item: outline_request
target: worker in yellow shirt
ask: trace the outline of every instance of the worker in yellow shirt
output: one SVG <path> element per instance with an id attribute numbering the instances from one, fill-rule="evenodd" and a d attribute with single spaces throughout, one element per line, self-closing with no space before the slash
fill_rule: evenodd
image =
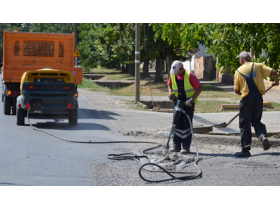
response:
<path id="1" fill-rule="evenodd" d="M 268 142 L 266 127 L 261 121 L 263 109 L 263 100 L 262 95 L 265 94 L 265 87 L 264 83 L 263 78 L 273 76 L 275 81 L 271 84 L 274 86 L 278 86 L 279 84 L 278 74 L 275 70 L 260 63 L 254 63 L 250 62 L 250 54 L 247 52 L 241 52 L 238 57 L 241 65 L 234 75 L 234 89 L 236 94 L 241 95 L 242 99 L 240 102 L 239 107 L 240 112 L 239 119 L 239 125 L 241 137 L 241 141 L 242 151 L 235 153 L 235 157 L 249 157 L 252 155 L 250 153 L 252 137 L 251 128 L 251 124 L 254 128 L 256 134 L 260 141 L 262 141 L 264 151 L 270 148 L 269 140 Z"/>

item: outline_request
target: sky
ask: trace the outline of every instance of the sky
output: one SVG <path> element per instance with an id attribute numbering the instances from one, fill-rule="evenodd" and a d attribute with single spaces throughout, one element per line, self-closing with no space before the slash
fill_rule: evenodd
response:
<path id="1" fill-rule="evenodd" d="M 34 1 L 35 0 L 23 1 L 15 0 L 9 1 L 1 2 L 0 22 L 20 22 L 31 23 L 35 22 L 40 23 L 46 22 L 47 23 L 53 22 L 60 23 L 83 23 L 87 22 L 92 23 L 134 23 L 138 22 L 143 23 L 179 23 L 183 22 L 202 23 L 211 23 L 215 22 L 219 23 L 234 22 L 279 22 L 278 8 L 275 4 L 276 1 L 268 0 L 259 4 L 255 1 L 243 1 L 239 0 L 231 1 L 220 0 L 180 1 L 153 1 L 149 0 L 133 1 L 124 0 L 90 1 L 81 0 L 77 1 L 58 1 L 50 0 L 46 2 Z"/>

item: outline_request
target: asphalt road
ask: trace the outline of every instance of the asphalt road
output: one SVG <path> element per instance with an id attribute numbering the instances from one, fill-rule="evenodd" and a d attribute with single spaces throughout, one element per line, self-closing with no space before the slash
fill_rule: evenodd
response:
<path id="1" fill-rule="evenodd" d="M 128 147 L 127 144 L 82 144 L 65 142 L 44 133 L 33 130 L 28 123 L 27 118 L 25 118 L 25 126 L 16 126 L 16 115 L 3 115 L 3 107 L 1 101 L 0 110 L 0 146 L 0 185 L 47 186 L 90 186 L 95 185 L 93 174 L 93 165 L 101 165 L 112 161 L 107 159 L 107 154 L 114 153 L 121 153 L 123 149 Z M 78 125 L 75 127 L 68 126 L 68 119 L 30 119 L 32 125 L 36 127 L 65 139 L 73 141 L 117 141 L 121 139 L 110 129 L 107 121 L 91 106 L 84 100 L 80 97 L 79 101 L 80 105 L 78 116 Z"/>
<path id="2" fill-rule="evenodd" d="M 109 162 L 103 165 L 95 165 L 93 169 L 95 185 L 100 186 L 156 186 L 160 185 L 167 186 L 278 186 L 280 182 L 279 174 L 280 170 L 280 164 L 279 166 L 280 156 L 279 147 L 274 147 L 265 152 L 261 147 L 252 147 L 251 153 L 253 157 L 247 158 L 235 158 L 234 153 L 241 150 L 240 145 L 234 145 L 224 144 L 227 141 L 221 137 L 222 142 L 216 141 L 206 143 L 199 141 L 198 148 L 201 160 L 197 163 L 203 173 L 201 177 L 197 179 L 185 181 L 172 181 L 160 183 L 149 183 L 142 180 L 138 175 L 139 165 L 136 161 L 127 161 Z M 165 130 L 172 124 L 172 113 L 166 113 L 132 110 L 118 102 L 123 98 L 119 97 L 104 95 L 100 93 L 81 89 L 79 92 L 81 97 L 87 98 L 89 103 L 98 110 L 111 125 L 116 130 L 123 134 L 124 139 L 134 141 L 150 141 L 165 144 L 167 140 L 166 138 L 153 138 L 153 134 L 161 130 Z M 194 120 L 194 124 L 215 124 L 227 121 L 237 113 L 206 113 L 204 114 L 195 114 Z M 277 121 L 280 112 L 266 112 L 264 115 L 264 120 L 267 124 L 268 130 L 274 129 L 274 125 L 277 126 Z M 170 178 L 166 174 L 156 173 L 146 173 L 147 177 L 155 180 L 159 179 Z M 132 144 L 135 150 L 141 151 L 152 146 L 148 144 Z M 192 144 L 190 157 L 196 155 L 194 145 Z M 237 119 L 232 125 L 232 130 L 237 130 Z M 192 163 L 189 163 L 188 168 L 193 168 Z M 127 97 L 126 100 L 131 99 Z"/>
<path id="3" fill-rule="evenodd" d="M 236 186 L 240 185 L 255 186 L 267 185 L 278 186 L 280 182 L 279 174 L 280 170 L 279 159 L 280 155 L 278 147 L 265 151 L 260 148 L 252 148 L 252 157 L 243 159 L 235 158 L 233 154 L 240 150 L 240 146 L 207 145 L 200 141 L 198 146 L 201 159 L 198 164 L 203 173 L 200 178 L 186 181 L 172 181 L 160 183 L 147 183 L 138 176 L 139 164 L 135 161 L 130 160 L 122 161 L 114 161 L 106 159 L 108 154 L 129 152 L 131 148 L 135 151 L 140 151 L 153 145 L 139 144 L 81 144 L 62 141 L 52 136 L 33 130 L 26 119 L 26 126 L 16 126 L 16 116 L 3 114 L 2 104 L 0 107 L 0 131 L 1 135 L 0 144 L 0 185 L 49 186 L 155 186 L 159 185 L 170 186 Z M 110 141 L 127 140 L 148 141 L 165 143 L 167 139 L 152 139 L 152 135 L 127 136 L 120 134 L 130 131 L 141 131 L 148 130 L 151 134 L 157 131 L 159 127 L 166 129 L 171 122 L 172 114 L 147 112 L 132 110 L 123 107 L 114 97 L 98 95 L 99 93 L 82 90 L 78 92 L 80 105 L 77 127 L 68 127 L 68 119 L 31 119 L 32 125 L 65 139 L 76 141 Z M 156 173 L 146 173 L 147 178 L 158 180 L 157 179 L 167 178 L 166 174 Z M 192 144 L 190 157 L 195 155 L 194 143 Z M 193 169 L 192 162 L 186 169 Z M 199 116 L 206 120 L 206 116 Z M 209 120 L 214 117 L 209 116 Z"/>

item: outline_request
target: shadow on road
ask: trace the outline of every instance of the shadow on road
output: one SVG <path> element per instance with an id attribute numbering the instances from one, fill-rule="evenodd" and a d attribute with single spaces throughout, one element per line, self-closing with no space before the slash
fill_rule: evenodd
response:
<path id="1" fill-rule="evenodd" d="M 19 186 L 19 185 L 12 183 L 8 183 L 0 182 L 0 186 Z"/>
<path id="2" fill-rule="evenodd" d="M 201 153 L 200 151 L 199 156 L 214 157 L 212 158 L 217 157 L 234 157 L 234 155 L 232 154 L 225 154 L 213 153 L 215 154 L 211 153 L 212 154 L 208 153 L 210 154 L 206 153 Z M 196 154 L 194 152 L 191 153 Z"/>
<path id="3" fill-rule="evenodd" d="M 63 122 L 39 122 L 35 124 L 31 124 L 36 128 L 41 129 L 45 129 L 62 130 L 110 130 L 108 127 L 100 124 L 94 123 L 86 123 L 82 122 L 80 123 L 78 122 L 77 126 L 69 126 L 68 121 L 67 123 Z M 24 125 L 27 126 L 29 126 L 29 124 Z"/>
<path id="4" fill-rule="evenodd" d="M 256 155 L 252 155 L 253 157 L 256 156 L 271 155 L 272 156 L 280 156 L 280 152 L 270 152 L 272 153 L 267 152 L 265 153 L 257 154 Z"/>
<path id="5" fill-rule="evenodd" d="M 114 112 L 106 111 L 101 111 L 89 109 L 79 108 L 78 111 L 78 119 L 104 119 L 116 120 L 113 116 L 120 116 L 120 115 Z M 32 120 L 41 119 L 47 119 L 45 120 L 51 119 L 57 121 L 62 121 L 60 120 L 68 121 L 68 116 L 66 115 L 31 115 L 28 117 Z M 15 115 L 11 115 L 9 116 L 13 116 Z M 28 123 L 27 119 L 26 120 Z"/>
<path id="6" fill-rule="evenodd" d="M 78 115 L 78 119 L 104 119 L 104 116 L 106 119 L 110 119 L 115 120 L 115 118 L 111 116 L 121 116 L 118 114 L 113 112 L 107 111 L 100 111 L 89 109 L 79 108 Z"/>

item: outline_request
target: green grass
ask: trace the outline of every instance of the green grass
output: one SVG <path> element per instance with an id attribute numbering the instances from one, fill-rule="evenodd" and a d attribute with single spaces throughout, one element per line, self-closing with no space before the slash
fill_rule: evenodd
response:
<path id="1" fill-rule="evenodd" d="M 279 103 L 271 102 L 272 106 L 274 106 L 274 108 L 279 109 L 280 109 L 280 104 Z"/>
<path id="2" fill-rule="evenodd" d="M 78 85 L 78 88 L 87 88 L 96 91 L 100 91 L 105 92 L 111 95 L 135 96 L 135 86 L 134 84 L 127 87 L 123 87 L 118 89 L 112 90 L 108 88 L 104 87 L 102 87 L 94 83 L 89 79 L 83 78 L 83 82 L 82 85 Z M 160 83 L 155 83 L 152 81 L 150 81 L 150 86 L 149 88 L 149 83 L 145 80 L 141 80 L 140 85 L 140 95 L 143 96 L 150 96 L 150 87 L 153 96 L 167 96 L 168 94 L 168 88 L 166 82 Z M 240 97 L 238 95 L 229 93 L 224 91 L 221 88 L 215 87 L 211 85 L 204 85 L 203 83 L 203 90 L 199 97 L 202 98 L 226 98 L 232 100 L 240 100 Z M 124 78 L 123 75 L 128 75 L 126 74 L 122 74 L 118 75 L 112 75 L 114 76 L 113 80 Z M 125 78 L 130 78 L 129 76 L 125 76 Z M 111 79 L 113 79 L 108 76 L 105 76 Z"/>
<path id="3" fill-rule="evenodd" d="M 216 86 L 202 84 L 203 90 L 199 96 L 201 98 L 225 98 L 233 100 L 240 100 L 240 96 L 237 95 L 233 93 L 229 93 L 225 91 L 221 88 L 215 87 Z"/>
<path id="4" fill-rule="evenodd" d="M 135 77 L 128 74 L 121 73 L 119 74 L 115 74 L 109 75 L 104 78 L 101 79 L 112 80 L 135 80 Z"/>
<path id="5" fill-rule="evenodd" d="M 202 101 L 199 100 L 196 104 L 195 111 L 197 113 L 210 113 L 217 112 L 218 104 L 237 104 L 240 99 L 240 96 L 230 93 L 226 92 L 222 89 L 211 85 L 203 85 L 203 90 L 199 97 L 200 98 L 209 98 L 214 100 Z M 88 79 L 83 78 L 83 82 L 82 85 L 78 85 L 78 88 L 86 88 L 90 90 L 95 91 L 106 93 L 110 95 L 135 96 L 135 86 L 134 84 L 127 87 L 123 87 L 118 89 L 111 90 L 110 88 L 100 86 Z M 150 81 L 151 90 L 153 96 L 168 96 L 168 91 L 166 82 L 162 83 L 155 83 Z M 145 80 L 140 80 L 140 96 L 150 96 L 150 90 L 148 82 Z M 143 109 L 142 107 L 135 105 L 129 104 L 129 107 L 135 109 Z M 125 74 L 116 75 L 108 75 L 117 78 L 124 78 L 123 75 Z M 272 102 L 272 105 L 276 108 L 280 108 L 280 104 Z M 129 78 L 126 73 L 125 78 Z"/>
<path id="6" fill-rule="evenodd" d="M 203 91 L 218 91 L 223 92 L 225 91 L 221 88 L 216 87 L 208 84 L 202 84 L 203 88 Z"/>
<path id="7" fill-rule="evenodd" d="M 237 104 L 237 102 L 228 102 L 227 100 L 227 102 L 220 100 L 211 100 L 207 101 L 198 101 L 195 105 L 195 112 L 198 113 L 208 113 L 221 112 L 216 110 L 217 109 L 219 104 Z"/>
<path id="8" fill-rule="evenodd" d="M 83 88 L 88 89 L 93 91 L 104 92 L 108 93 L 110 90 L 109 88 L 100 86 L 101 85 L 96 85 L 98 84 L 94 83 L 89 79 L 83 78 L 83 81 L 81 86 L 79 83 L 78 88 Z"/>
<path id="9" fill-rule="evenodd" d="M 135 76 L 132 76 L 126 73 L 122 73 L 122 70 L 115 69 L 97 68 L 93 68 L 95 69 L 90 69 L 90 73 L 99 74 L 104 74 L 108 75 L 106 77 L 107 80 L 135 80 Z M 142 79 L 148 78 L 147 77 L 147 75 L 143 75 L 143 71 L 141 69 L 140 71 L 140 75 Z M 164 81 L 166 81 L 166 83 L 168 79 L 168 75 L 164 74 L 163 77 Z M 151 81 L 154 80 L 155 74 L 150 74 L 151 77 L 150 78 Z"/>
<path id="10" fill-rule="evenodd" d="M 95 69 L 90 69 L 90 73 L 101 74 L 107 74 L 111 75 L 123 73 L 121 72 L 123 71 L 115 69 L 99 68 L 93 68 Z"/>

